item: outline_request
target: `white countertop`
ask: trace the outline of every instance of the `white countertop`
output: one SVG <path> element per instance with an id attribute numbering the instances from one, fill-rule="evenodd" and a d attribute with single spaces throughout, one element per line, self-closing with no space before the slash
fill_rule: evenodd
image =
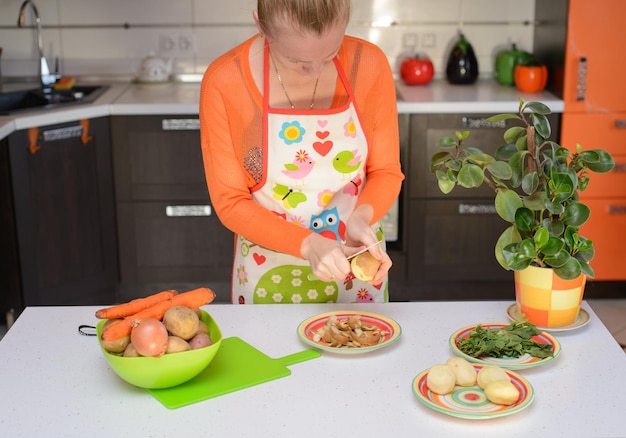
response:
<path id="1" fill-rule="evenodd" d="M 470 85 L 451 85 L 445 80 L 436 80 L 425 86 L 407 86 L 401 82 L 397 82 L 398 108 L 399 113 L 432 114 L 451 113 L 455 114 L 472 113 L 481 113 L 492 114 L 516 112 L 521 98 L 527 101 L 539 101 L 549 106 L 553 113 L 563 112 L 565 102 L 547 91 L 536 93 L 524 93 L 511 86 L 503 86 L 492 80 L 480 80 Z"/>
<path id="2" fill-rule="evenodd" d="M 200 84 L 180 82 L 162 85 L 137 85 L 126 82 L 105 83 L 110 88 L 93 103 L 49 110 L 24 112 L 9 116 L 0 116 L 0 139 L 4 138 L 14 131 L 37 126 L 43 126 L 96 117 L 122 115 L 153 115 L 198 114 Z M 423 86 L 407 86 L 398 80 L 397 84 L 399 113 L 420 114 L 454 113 L 480 113 L 493 114 L 516 111 L 521 97 L 528 101 L 537 100 L 547 104 L 555 113 L 562 112 L 564 107 L 563 101 L 548 92 L 534 94 L 520 93 L 513 87 L 502 86 L 491 80 L 483 80 L 471 85 L 451 85 L 442 79 Z"/>
<path id="3" fill-rule="evenodd" d="M 96 324 L 95 307 L 30 307 L 25 310 L 0 343 L 0 431 L 4 437 L 109 437 L 113 436 L 162 437 L 186 436 L 247 437 L 313 437 L 328 436 L 361 437 L 387 436 L 400 437 L 568 437 L 625 437 L 624 409 L 626 402 L 626 356 L 587 303 L 582 304 L 592 318 L 586 326 L 572 331 L 554 333 L 563 348 L 559 357 L 543 366 L 517 371 L 534 386 L 535 398 L 527 409 L 510 416 L 488 420 L 467 420 L 448 416 L 427 408 L 412 394 L 411 383 L 415 376 L 435 363 L 441 363 L 453 355 L 447 340 L 455 330 L 472 324 L 507 321 L 506 310 L 510 302 L 432 302 L 338 305 L 248 305 L 213 304 L 204 307 L 217 321 L 225 337 L 237 336 L 271 357 L 281 357 L 307 348 L 295 335 L 298 324 L 310 316 L 330 310 L 372 311 L 395 319 L 403 329 L 397 343 L 374 352 L 350 356 L 322 353 L 321 357 L 289 366 L 291 375 L 259 385 L 170 411 L 145 391 L 125 383 L 110 370 L 94 337 L 80 336 L 76 329 L 81 324 Z"/>

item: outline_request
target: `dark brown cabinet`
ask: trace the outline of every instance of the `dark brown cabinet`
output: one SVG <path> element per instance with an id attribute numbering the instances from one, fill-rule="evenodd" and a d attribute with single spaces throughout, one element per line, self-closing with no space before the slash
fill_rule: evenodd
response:
<path id="1" fill-rule="evenodd" d="M 455 114 L 410 115 L 410 145 L 408 156 L 408 220 L 403 229 L 408 236 L 407 284 L 411 285 L 410 299 L 421 300 L 452 299 L 511 299 L 514 295 L 513 274 L 504 270 L 495 260 L 494 247 L 498 237 L 508 224 L 496 214 L 493 204 L 494 194 L 488 187 L 469 190 L 457 187 L 448 195 L 441 194 L 436 178 L 429 170 L 430 157 L 437 151 L 437 140 L 443 136 L 453 136 L 455 131 L 472 131 L 466 143 L 492 153 L 501 144 L 504 131 L 512 125 L 510 121 L 493 123 L 485 120 L 490 115 L 476 114 L 461 115 Z M 551 122 L 555 139 L 559 132 L 559 115 L 551 115 Z"/>
<path id="2" fill-rule="evenodd" d="M 15 225 L 10 167 L 9 161 L 8 138 L 0 141 L 0 261 L 0 275 L 3 285 L 0 291 L 0 314 L 10 312 L 17 311 L 22 307 L 21 290 L 17 244 L 17 233 Z"/>
<path id="3" fill-rule="evenodd" d="M 114 300 L 117 280 L 117 255 L 110 141 L 108 118 L 99 118 L 17 131 L 9 136 L 7 144 L 10 179 L 10 200 L 2 200 L 12 210 L 13 222 L 3 219 L 3 227 L 8 226 L 6 238 L 17 245 L 16 259 L 19 268 L 11 279 L 20 283 L 20 303 L 11 303 L 17 306 L 48 305 L 80 305 L 108 303 Z"/>
<path id="4" fill-rule="evenodd" d="M 230 301 L 230 283 L 234 241 L 233 234 L 222 225 L 212 209 L 207 189 L 200 145 L 198 115 L 177 116 L 133 116 L 112 118 L 112 132 L 120 263 L 121 299 L 144 295 L 149 292 L 169 288 L 184 290 L 201 286 L 211 287 L 216 292 L 218 301 Z"/>

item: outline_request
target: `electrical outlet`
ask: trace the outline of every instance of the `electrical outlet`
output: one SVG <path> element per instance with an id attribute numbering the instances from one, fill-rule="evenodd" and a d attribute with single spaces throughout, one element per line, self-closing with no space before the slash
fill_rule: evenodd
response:
<path id="1" fill-rule="evenodd" d="M 408 33 L 403 35 L 403 48 L 414 49 L 417 45 L 417 34 L 415 33 Z"/>
<path id="2" fill-rule="evenodd" d="M 432 33 L 425 33 L 422 37 L 422 44 L 423 48 L 434 49 L 436 48 L 436 34 Z"/>
<path id="3" fill-rule="evenodd" d="M 159 53 L 166 55 L 171 55 L 176 53 L 178 48 L 177 47 L 177 39 L 175 35 L 159 35 L 158 39 L 158 43 Z"/>
<path id="4" fill-rule="evenodd" d="M 178 51 L 180 55 L 194 55 L 196 52 L 196 42 L 195 35 L 191 34 L 187 34 L 185 35 L 179 35 L 177 41 L 178 47 Z"/>
<path id="5" fill-rule="evenodd" d="M 158 43 L 159 53 L 164 56 L 187 56 L 194 55 L 196 51 L 196 42 L 195 35 L 191 34 L 163 34 L 158 36 Z"/>

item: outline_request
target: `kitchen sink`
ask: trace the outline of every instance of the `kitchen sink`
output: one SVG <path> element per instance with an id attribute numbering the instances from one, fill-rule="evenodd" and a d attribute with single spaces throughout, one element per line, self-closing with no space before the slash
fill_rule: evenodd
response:
<path id="1" fill-rule="evenodd" d="M 94 86 L 76 86 L 69 90 L 55 90 L 49 93 L 45 93 L 38 89 L 33 89 L 9 92 L 0 94 L 0 115 L 10 115 L 24 112 L 58 108 L 73 105 L 89 103 L 94 101 L 108 89 L 108 86 L 92 85 Z"/>

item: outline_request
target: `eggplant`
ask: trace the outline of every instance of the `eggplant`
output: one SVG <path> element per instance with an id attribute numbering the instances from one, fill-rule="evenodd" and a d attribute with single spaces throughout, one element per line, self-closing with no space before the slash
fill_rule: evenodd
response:
<path id="1" fill-rule="evenodd" d="M 475 82 L 479 74 L 478 62 L 472 46 L 465 38 L 464 34 L 460 32 L 459 40 L 453 46 L 449 55 L 446 68 L 446 76 L 449 83 L 454 84 L 471 84 Z"/>

